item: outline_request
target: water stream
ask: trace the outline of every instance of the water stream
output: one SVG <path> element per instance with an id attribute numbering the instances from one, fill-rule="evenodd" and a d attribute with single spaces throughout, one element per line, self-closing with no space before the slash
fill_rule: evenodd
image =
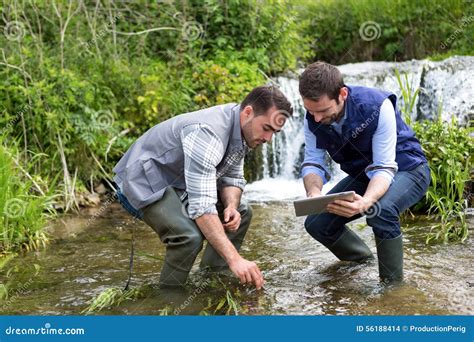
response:
<path id="1" fill-rule="evenodd" d="M 312 314 L 355 315 L 474 314 L 474 274 L 473 267 L 474 244 L 472 238 L 463 244 L 426 246 L 425 237 L 431 223 L 420 218 L 416 221 L 405 221 L 405 264 L 406 284 L 398 288 L 381 290 L 376 262 L 360 265 L 340 262 L 329 252 L 306 233 L 303 227 L 303 218 L 294 218 L 291 204 L 283 202 L 273 202 L 264 204 L 254 204 L 254 220 L 243 247 L 243 255 L 257 262 L 263 272 L 266 282 L 264 290 L 259 292 L 241 285 L 230 277 L 226 279 L 226 286 L 238 300 L 244 314 Z M 0 281 L 14 281 L 21 289 L 11 292 L 8 300 L 0 303 L 2 314 L 80 314 L 94 297 L 107 288 L 124 286 L 127 279 L 132 226 L 136 228 L 136 256 L 132 288 L 146 284 L 157 284 L 164 254 L 164 248 L 156 234 L 143 223 L 134 221 L 116 204 L 112 204 L 100 218 L 91 220 L 100 208 L 86 210 L 77 216 L 64 217 L 53 224 L 48 231 L 57 239 L 46 248 L 15 259 L 8 265 L 15 270 L 9 278 L 2 274 Z M 220 300 L 227 291 L 219 286 L 190 286 L 188 292 L 177 295 L 158 290 L 149 294 L 144 298 L 124 302 L 120 305 L 101 312 L 105 314 L 159 314 L 167 306 L 184 314 L 197 314 L 208 305 L 209 300 Z M 351 225 L 375 252 L 374 236 L 362 219 Z M 204 277 L 196 266 L 190 277 L 191 282 L 202 284 Z M 33 271 L 35 263 L 40 271 Z"/>
<path id="2" fill-rule="evenodd" d="M 427 246 L 424 241 L 433 223 L 423 217 L 403 219 L 406 282 L 402 286 L 385 289 L 380 286 L 376 261 L 361 265 L 340 262 L 327 250 L 308 235 L 303 226 L 304 218 L 295 218 L 291 199 L 304 197 L 304 188 L 298 174 L 304 140 L 302 131 L 304 111 L 298 96 L 296 79 L 281 77 L 277 81 L 296 107 L 295 116 L 273 142 L 264 148 L 263 179 L 248 185 L 244 195 L 254 207 L 254 218 L 241 253 L 259 265 L 266 280 L 265 289 L 259 292 L 241 285 L 232 277 L 224 277 L 225 286 L 192 286 L 185 292 L 177 295 L 161 290 L 152 291 L 144 298 L 124 302 L 100 313 L 109 314 L 159 314 L 168 306 L 176 314 L 199 314 L 212 301 L 222 299 L 228 288 L 240 302 L 242 313 L 251 314 L 413 315 L 418 314 L 474 314 L 474 243 L 471 237 L 464 243 Z M 136 230 L 136 255 L 132 287 L 157 284 L 165 250 L 158 237 L 151 229 L 141 222 L 134 221 L 117 203 L 106 207 L 84 210 L 79 215 L 65 216 L 51 223 L 48 232 L 54 239 L 48 247 L 16 258 L 8 264 L 9 273 L 0 274 L 0 283 L 15 284 L 6 300 L 0 302 L 1 314 L 80 314 L 95 296 L 110 287 L 124 287 L 127 278 L 132 227 Z M 396 64 L 404 68 L 418 65 L 411 77 L 426 87 L 430 80 L 443 83 L 429 72 L 445 77 L 446 63 L 441 66 L 429 64 L 430 72 L 425 71 L 427 62 L 407 62 Z M 391 67 L 385 64 L 371 65 L 374 74 L 366 77 L 372 85 L 393 83 L 393 77 L 388 74 Z M 375 246 L 372 232 L 362 217 L 351 225 L 375 252 Z M 368 67 L 365 63 L 342 67 L 348 78 L 359 78 Z M 461 103 L 455 100 L 450 109 L 463 108 L 472 113 L 472 97 L 467 98 L 461 90 Z M 331 181 L 324 186 L 325 192 L 345 175 L 334 164 Z M 200 284 L 207 279 L 196 267 L 190 277 L 191 282 Z M 419 117 L 426 106 L 422 97 L 413 116 Z M 472 65 L 472 59 L 466 62 L 463 58 L 460 63 Z M 468 223 L 473 227 L 472 216 Z M 449 89 L 458 89 L 455 84 Z"/>

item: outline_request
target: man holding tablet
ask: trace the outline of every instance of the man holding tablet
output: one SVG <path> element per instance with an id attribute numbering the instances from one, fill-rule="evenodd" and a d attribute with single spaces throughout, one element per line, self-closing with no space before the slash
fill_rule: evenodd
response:
<path id="1" fill-rule="evenodd" d="M 335 200 L 326 206 L 326 212 L 307 216 L 305 227 L 310 235 L 325 246 L 340 260 L 353 261 L 363 261 L 373 257 L 369 248 L 358 236 L 347 227 L 347 223 L 367 214 L 367 224 L 372 227 L 375 236 L 380 277 L 385 283 L 403 279 L 403 248 L 399 217 L 402 212 L 419 201 L 425 194 L 430 182 L 430 173 L 424 153 L 413 131 L 403 120 L 397 107 L 397 98 L 395 94 L 372 88 L 344 85 L 342 73 L 334 66 L 320 61 L 308 66 L 300 77 L 299 90 L 307 111 L 304 124 L 305 142 L 305 158 L 300 168 L 308 198 L 321 196 L 322 186 L 330 179 L 326 153 L 349 175 L 335 185 L 329 193 L 355 191 L 353 198 Z"/>

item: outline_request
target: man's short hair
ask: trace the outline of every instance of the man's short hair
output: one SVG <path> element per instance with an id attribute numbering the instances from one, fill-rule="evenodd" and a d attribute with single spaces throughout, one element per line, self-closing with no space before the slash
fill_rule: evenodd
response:
<path id="1" fill-rule="evenodd" d="M 293 113 L 293 109 L 291 104 L 286 97 L 276 86 L 272 85 L 267 85 L 254 88 L 244 99 L 241 104 L 242 111 L 248 105 L 252 106 L 255 116 L 263 115 L 273 106 L 275 106 L 279 112 L 289 118 Z"/>
<path id="2" fill-rule="evenodd" d="M 318 101 L 322 96 L 327 95 L 331 99 L 338 101 L 339 97 L 340 89 L 345 86 L 343 80 L 343 76 L 337 67 L 327 63 L 318 61 L 307 66 L 306 68 L 299 78 L 299 91 L 302 97 L 315 101 Z"/>

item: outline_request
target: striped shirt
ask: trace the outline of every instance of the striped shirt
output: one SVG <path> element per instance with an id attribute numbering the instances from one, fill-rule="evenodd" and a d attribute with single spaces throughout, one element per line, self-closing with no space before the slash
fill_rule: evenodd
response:
<path id="1" fill-rule="evenodd" d="M 205 214 L 217 214 L 216 204 L 218 200 L 217 191 L 227 186 L 239 187 L 243 190 L 246 183 L 244 177 L 243 164 L 244 166 L 244 155 L 250 150 L 242 138 L 242 148 L 228 153 L 225 147 L 220 139 L 210 126 L 203 124 L 192 124 L 183 128 L 181 132 L 181 138 L 184 154 L 184 173 L 186 185 L 186 191 L 179 192 L 183 201 L 187 196 L 188 204 L 188 215 L 191 219 L 195 219 Z"/>

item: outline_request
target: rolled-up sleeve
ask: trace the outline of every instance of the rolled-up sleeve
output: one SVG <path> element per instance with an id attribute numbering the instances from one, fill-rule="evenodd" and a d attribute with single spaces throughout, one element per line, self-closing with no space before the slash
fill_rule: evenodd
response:
<path id="1" fill-rule="evenodd" d="M 328 173 L 329 168 L 325 159 L 326 157 L 326 150 L 317 148 L 316 141 L 316 137 L 309 129 L 308 124 L 306 118 L 304 121 L 305 149 L 304 158 L 303 162 L 301 166 L 301 176 L 304 177 L 309 174 L 317 174 L 322 178 L 323 184 L 327 183 L 331 179 L 329 171 Z"/>
<path id="2" fill-rule="evenodd" d="M 186 191 L 188 195 L 188 214 L 191 219 L 195 219 L 205 214 L 217 214 L 216 204 L 217 198 L 216 167 L 222 159 L 224 154 L 224 147 L 220 139 L 212 130 L 209 126 L 198 124 L 186 126 L 181 133 L 181 137 L 184 154 L 184 167 L 186 187 Z"/>
<path id="3" fill-rule="evenodd" d="M 398 169 L 398 165 L 396 159 L 397 132 L 395 111 L 392 102 L 387 98 L 381 105 L 378 125 L 372 139 L 373 161 L 365 170 L 368 178 L 371 179 L 377 175 L 385 177 L 391 184 Z"/>

